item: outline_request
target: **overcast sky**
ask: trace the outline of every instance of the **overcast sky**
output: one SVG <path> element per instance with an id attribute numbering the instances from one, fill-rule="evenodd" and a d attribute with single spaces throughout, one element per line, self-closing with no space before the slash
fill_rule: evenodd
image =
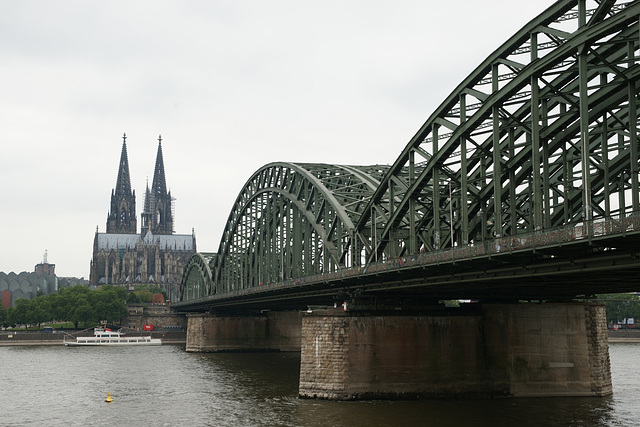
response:
<path id="1" fill-rule="evenodd" d="M 235 198 L 251 174 L 267 163 L 278 161 L 368 165 L 393 163 L 411 137 L 446 96 L 493 50 L 551 4 L 550 0 L 527 2 L 509 0 L 407 1 L 349 0 L 313 2 L 301 0 L 243 1 L 28 1 L 0 0 L 0 272 L 33 271 L 46 249 L 58 275 L 88 278 L 95 230 L 105 231 L 111 192 L 115 185 L 123 135 L 126 131 L 132 187 L 136 190 L 139 228 L 146 180 L 152 180 L 159 133 L 162 137 L 167 185 L 176 199 L 175 229 L 178 234 L 189 234 L 195 229 L 198 251 L 215 252 Z"/>

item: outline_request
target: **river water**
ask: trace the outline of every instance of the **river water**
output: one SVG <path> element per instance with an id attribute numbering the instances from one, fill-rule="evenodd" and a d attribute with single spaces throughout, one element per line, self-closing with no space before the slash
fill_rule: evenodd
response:
<path id="1" fill-rule="evenodd" d="M 62 346 L 0 347 L 0 426 L 7 426 L 286 426 L 593 426 L 640 426 L 640 344 L 611 343 L 610 350 L 614 395 L 602 398 L 470 399 L 340 402 L 299 399 L 297 393 L 300 357 L 298 353 L 230 353 L 202 354 L 186 353 L 182 346 L 110 348 L 69 348 Z M 115 402 L 108 404 L 104 401 L 109 391 Z"/>

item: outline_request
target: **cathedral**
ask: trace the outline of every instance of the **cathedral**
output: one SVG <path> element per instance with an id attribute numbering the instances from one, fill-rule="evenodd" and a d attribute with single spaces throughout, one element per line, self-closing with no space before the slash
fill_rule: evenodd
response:
<path id="1" fill-rule="evenodd" d="M 131 290 L 138 284 L 149 284 L 156 285 L 165 290 L 170 299 L 177 294 L 177 290 L 181 281 L 184 268 L 192 254 L 196 252 L 196 243 L 195 234 L 174 234 L 174 200 L 167 189 L 162 151 L 162 138 L 158 139 L 158 147 L 151 190 L 147 181 L 140 233 L 137 232 L 136 204 L 135 190 L 131 188 L 125 133 L 124 135 L 116 185 L 111 194 L 110 211 L 107 216 L 106 233 L 101 233 L 96 229 L 90 273 L 90 284 L 95 285 L 110 284 L 124 286 Z"/>

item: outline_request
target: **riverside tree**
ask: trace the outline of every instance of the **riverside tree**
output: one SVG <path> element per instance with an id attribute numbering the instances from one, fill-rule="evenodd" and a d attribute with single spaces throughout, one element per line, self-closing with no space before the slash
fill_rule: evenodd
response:
<path id="1" fill-rule="evenodd" d="M 5 306 L 0 305 L 0 325 L 4 326 L 4 327 L 8 326 L 9 313 L 9 309 L 4 307 Z"/>
<path id="2" fill-rule="evenodd" d="M 119 322 L 127 313 L 126 302 L 127 292 L 124 288 L 107 285 L 98 290 L 91 290 L 81 284 L 61 289 L 58 293 L 54 293 L 44 296 L 40 296 L 33 300 L 25 299 L 17 300 L 14 308 L 9 311 L 9 318 L 4 323 L 35 325 L 39 328 L 40 324 L 52 320 L 73 322 L 76 329 L 81 322 L 85 327 L 90 324 L 96 324 L 101 321 L 112 323 Z"/>
<path id="3" fill-rule="evenodd" d="M 636 323 L 640 317 L 640 297 L 634 294 L 626 293 L 621 293 L 617 294 L 612 294 L 600 295 L 597 297 L 605 303 L 607 323 L 617 323 L 622 322 L 626 319 L 635 319 Z"/>

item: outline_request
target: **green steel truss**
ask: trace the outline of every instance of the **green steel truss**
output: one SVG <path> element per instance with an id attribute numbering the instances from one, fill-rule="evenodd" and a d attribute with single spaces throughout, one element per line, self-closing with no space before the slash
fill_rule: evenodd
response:
<path id="1" fill-rule="evenodd" d="M 640 2 L 599 1 L 558 1 L 507 41 L 468 76 L 429 118 L 407 145 L 382 181 L 357 224 L 358 242 L 366 249 L 368 262 L 413 253 L 469 244 L 500 236 L 510 236 L 593 219 L 628 215 L 639 210 L 637 118 L 636 98 L 640 88 L 638 59 Z"/>
<path id="2" fill-rule="evenodd" d="M 213 278 L 211 267 L 215 265 L 217 257 L 216 253 L 195 253 L 189 260 L 183 274 L 183 278 L 181 284 L 181 291 L 180 300 L 192 300 L 204 297 L 215 292 L 215 287 L 212 280 Z"/>
<path id="3" fill-rule="evenodd" d="M 391 166 L 350 166 L 279 163 L 265 165 L 248 180 L 234 204 L 216 256 L 195 255 L 184 272 L 182 300 L 235 291 L 351 267 L 361 266 L 402 256 L 464 246 L 499 237 L 512 236 L 593 220 L 625 217 L 640 211 L 637 97 L 640 90 L 640 1 L 560 1 L 530 22 L 479 65 L 430 116 Z"/>
<path id="4" fill-rule="evenodd" d="M 187 265 L 183 281 L 184 289 L 183 300 L 205 296 L 202 292 L 219 293 L 260 286 L 264 284 L 300 278 L 308 275 L 337 270 L 359 263 L 351 249 L 350 244 L 355 234 L 354 224 L 359 220 L 363 210 L 390 166 L 342 166 L 319 164 L 272 163 L 258 170 L 246 183 L 236 200 L 229 216 L 216 257 L 211 259 L 208 266 L 215 289 L 204 289 L 198 274 L 207 273 L 200 265 L 202 260 L 195 256 Z"/>

